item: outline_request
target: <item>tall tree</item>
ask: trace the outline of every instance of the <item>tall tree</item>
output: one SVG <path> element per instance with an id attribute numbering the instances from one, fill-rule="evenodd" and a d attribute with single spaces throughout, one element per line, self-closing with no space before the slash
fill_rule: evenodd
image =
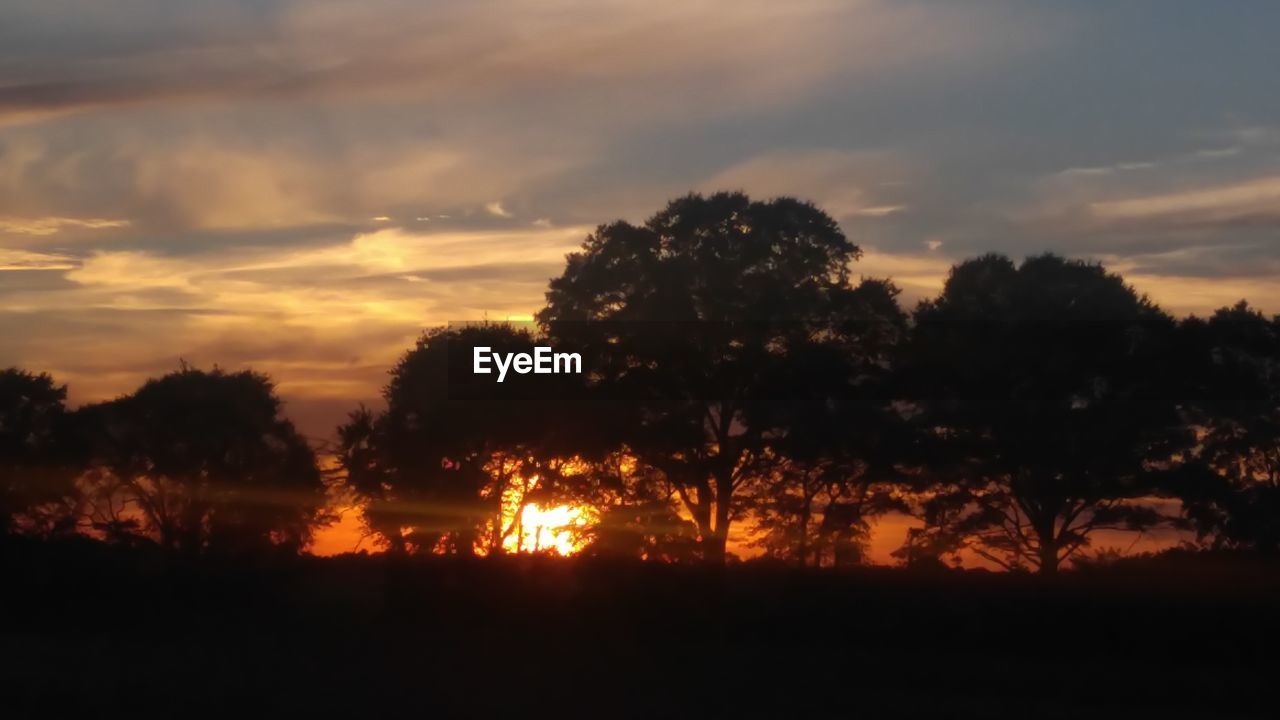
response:
<path id="1" fill-rule="evenodd" d="M 867 310 L 850 279 L 849 266 L 861 253 L 830 217 L 811 204 L 788 198 L 757 202 L 740 193 L 720 193 L 709 196 L 691 195 L 675 200 L 639 227 L 622 221 L 600 226 L 568 260 L 564 273 L 550 283 L 546 307 L 537 317 L 557 345 L 582 352 L 592 391 L 608 400 L 609 414 L 600 421 L 611 425 L 628 452 L 671 484 L 698 531 L 704 558 L 723 562 L 730 524 L 745 513 L 744 495 L 771 475 L 781 459 L 771 446 L 787 434 L 787 400 L 804 371 L 798 363 L 809 347 L 857 339 L 843 335 L 848 312 Z"/>
<path id="2" fill-rule="evenodd" d="M 283 548 L 298 551 L 309 541 L 314 527 L 325 519 L 326 489 L 312 449 L 281 412 L 281 404 L 268 377 L 252 372 L 201 371 L 184 365 L 179 371 L 148 381 L 133 394 L 83 410 L 92 416 L 97 435 L 96 460 L 103 470 L 98 491 L 98 523 L 108 533 L 127 534 L 131 529 L 170 550 L 238 552 Z"/>
<path id="3" fill-rule="evenodd" d="M 896 301 L 897 289 L 887 282 L 865 281 L 848 298 L 850 307 L 842 314 L 840 331 L 827 342 L 806 347 L 796 355 L 787 395 L 777 400 L 786 409 L 785 430 L 774 440 L 773 450 L 781 458 L 772 476 L 751 499 L 754 518 L 761 534 L 756 543 L 769 555 L 811 565 L 859 563 L 864 559 L 872 518 L 892 510 L 905 511 L 903 463 L 911 459 L 909 425 L 896 403 L 892 384 L 895 356 L 906 333 L 906 318 Z"/>
<path id="4" fill-rule="evenodd" d="M 75 480 L 82 469 L 80 460 L 72 450 L 70 418 L 65 406 L 66 388 L 59 385 L 47 374 L 34 374 L 16 368 L 0 369 L 0 536 L 19 531 L 44 535 L 74 531 L 76 524 L 74 509 L 76 502 Z"/>
<path id="5" fill-rule="evenodd" d="M 953 267 L 941 296 L 918 306 L 904 385 L 921 414 L 917 418 L 943 452 L 933 466 L 938 483 L 926 494 L 925 515 L 930 529 L 916 542 L 935 547 L 967 547 L 1004 567 L 1034 567 L 1047 574 L 1089 543 L 1092 534 L 1105 528 L 1143 530 L 1161 519 L 1144 498 L 1158 491 L 1150 470 L 1170 457 L 1181 427 L 1168 356 L 1174 324 L 1162 311 L 1100 265 L 1043 254 L 1016 265 L 1003 256 L 987 255 Z"/>
<path id="6" fill-rule="evenodd" d="M 365 523 L 396 552 L 446 552 L 469 555 L 477 551 L 500 552 L 505 541 L 518 531 L 522 508 L 557 485 L 551 477 L 562 471 L 569 456 L 559 452 L 556 439 L 565 431 L 574 375 L 524 375 L 511 371 L 500 384 L 494 375 L 473 375 L 474 349 L 480 347 L 501 355 L 532 352 L 537 342 L 533 333 L 508 324 L 485 324 L 431 330 L 399 361 L 383 394 L 388 407 L 381 413 L 360 409 L 339 429 L 342 462 L 350 485 L 366 503 Z"/>
<path id="7" fill-rule="evenodd" d="M 1220 309 L 1206 321 L 1191 317 L 1183 323 L 1185 371 L 1194 388 L 1188 416 L 1199 434 L 1180 475 L 1179 490 L 1188 518 L 1202 539 L 1217 547 L 1243 547 L 1269 552 L 1280 551 L 1280 317 L 1269 319 L 1243 301 L 1233 307 Z"/>

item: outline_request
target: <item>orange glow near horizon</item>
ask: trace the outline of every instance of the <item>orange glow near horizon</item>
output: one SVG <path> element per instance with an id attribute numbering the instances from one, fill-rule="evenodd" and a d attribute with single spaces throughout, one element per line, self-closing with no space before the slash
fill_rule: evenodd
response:
<path id="1" fill-rule="evenodd" d="M 522 507 L 520 519 L 512 533 L 503 539 L 503 548 L 508 553 L 531 552 L 547 552 L 563 556 L 573 555 L 582 550 L 587 541 L 583 533 L 597 521 L 597 512 L 589 506 L 560 505 L 546 508 L 536 504 L 529 504 Z"/>
<path id="2" fill-rule="evenodd" d="M 595 508 L 580 504 L 549 505 L 530 501 L 530 495 L 538 486 L 541 478 L 535 475 L 526 479 L 514 478 L 506 486 L 503 492 L 501 525 L 503 550 L 508 553 L 542 552 L 565 556 L 579 552 L 589 542 L 585 532 L 598 521 L 599 513 Z M 578 470 L 571 462 L 563 471 L 572 474 Z"/>
<path id="3" fill-rule="evenodd" d="M 517 501 L 513 501 L 504 508 L 504 527 L 511 527 L 511 532 L 503 541 L 503 548 L 506 553 L 537 552 L 568 556 L 581 552 L 588 542 L 586 534 L 599 518 L 595 508 L 583 505 L 577 506 L 567 504 L 545 507 L 534 503 L 526 504 L 521 512 L 521 522 L 515 523 Z M 385 548 L 374 538 L 368 535 L 360 518 L 360 506 L 350 505 L 336 509 L 337 521 L 318 530 L 309 551 L 316 556 L 332 556 L 364 549 L 373 552 L 380 552 Z"/>

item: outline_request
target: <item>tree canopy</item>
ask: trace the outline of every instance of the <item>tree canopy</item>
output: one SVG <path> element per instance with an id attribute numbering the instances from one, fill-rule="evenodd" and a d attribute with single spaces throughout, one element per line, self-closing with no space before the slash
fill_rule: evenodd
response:
<path id="1" fill-rule="evenodd" d="M 697 529 L 704 558 L 722 561 L 730 524 L 746 510 L 742 498 L 779 469 L 781 443 L 796 419 L 796 408 L 815 383 L 845 383 L 882 354 L 879 345 L 893 334 L 882 330 L 901 323 L 890 284 L 874 281 L 861 287 L 851 281 L 849 267 L 861 250 L 846 238 L 833 219 L 810 204 L 785 197 L 757 202 L 740 193 L 720 193 L 709 196 L 691 195 L 675 200 L 639 227 L 623 221 L 600 226 L 568 260 L 564 273 L 550 283 L 546 307 L 537 317 L 557 346 L 582 351 L 592 391 L 610 398 L 609 422 L 620 445 L 672 486 Z M 836 365 L 805 364 L 825 349 L 842 349 L 826 356 Z M 820 367 L 833 373 L 819 378 L 814 371 Z"/>
<path id="2" fill-rule="evenodd" d="M 1183 377 L 1191 387 L 1188 415 L 1199 436 L 1185 463 L 1178 488 L 1191 522 L 1201 538 L 1218 547 L 1246 547 L 1272 552 L 1280 551 L 1280 318 L 1268 318 L 1243 301 L 1235 306 L 1219 310 L 1206 321 L 1190 317 L 1182 325 L 1186 358 L 1182 366 Z"/>
<path id="3" fill-rule="evenodd" d="M 37 534 L 56 534 L 75 530 L 75 480 L 80 470 L 69 412 L 65 406 L 66 388 L 57 384 L 49 374 L 33 374 L 17 368 L 0 369 L 0 536 L 19 531 Z"/>
<path id="4" fill-rule="evenodd" d="M 486 347 L 497 353 L 528 353 L 537 341 L 531 330 L 507 324 L 484 323 L 429 331 L 399 360 L 384 391 L 386 411 L 357 410 L 339 430 L 341 459 L 352 487 L 367 503 L 365 513 L 369 526 L 396 551 L 429 552 L 439 550 L 468 555 L 477 551 L 500 552 L 506 539 L 521 532 L 518 513 L 504 512 L 504 499 L 523 506 L 555 489 L 554 477 L 563 469 L 569 455 L 563 438 L 576 423 L 567 409 L 577 376 L 531 376 L 512 373 L 501 383 L 471 373 L 474 347 Z"/>
<path id="5" fill-rule="evenodd" d="M 144 536 L 167 549 L 188 552 L 247 552 L 278 547 L 298 551 L 308 542 L 314 529 L 325 519 L 326 488 L 310 445 L 281 414 L 281 403 L 268 377 L 252 372 L 203 371 L 184 365 L 180 370 L 146 382 L 133 394 L 82 410 L 91 417 L 94 436 L 94 465 L 98 468 L 93 521 L 99 530 L 116 539 Z"/>
<path id="6" fill-rule="evenodd" d="M 1137 501 L 1158 492 L 1151 464 L 1169 460 L 1183 432 L 1173 378 L 1168 371 L 1174 323 L 1166 314 L 1100 265 L 1048 255 L 1029 258 L 1019 265 L 1002 256 L 988 255 L 954 266 L 939 298 L 919 304 L 902 384 L 919 413 L 918 421 L 936 449 L 924 513 L 929 529 L 914 540 L 932 544 L 937 549 L 967 547 L 1006 567 L 1034 567 L 1047 574 L 1089 543 L 1092 534 L 1103 528 L 1142 529 L 1160 520 L 1150 505 Z"/>

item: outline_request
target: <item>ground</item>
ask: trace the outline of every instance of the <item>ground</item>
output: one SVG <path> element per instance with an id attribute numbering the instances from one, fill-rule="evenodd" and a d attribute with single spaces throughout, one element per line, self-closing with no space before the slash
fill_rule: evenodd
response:
<path id="1" fill-rule="evenodd" d="M 1070 573 L 1054 580 L 971 571 L 912 572 L 884 567 L 850 571 L 806 571 L 760 563 L 717 568 L 529 557 L 461 561 L 352 555 L 330 558 L 184 559 L 73 542 L 72 546 L 19 544 L 3 548 L 5 588 L 0 634 L 8 717 L 89 715 L 125 710 L 137 716 L 545 717 L 549 711 L 566 717 L 971 717 L 975 718 L 1272 717 L 1269 695 L 1278 667 L 1280 575 L 1275 564 L 1257 559 L 1191 556 Z"/>

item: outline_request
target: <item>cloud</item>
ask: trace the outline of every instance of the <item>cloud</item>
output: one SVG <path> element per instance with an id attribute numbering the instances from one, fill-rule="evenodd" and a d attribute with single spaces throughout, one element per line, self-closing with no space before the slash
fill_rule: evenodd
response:
<path id="1" fill-rule="evenodd" d="M 14 271 L 37 270 L 51 271 L 58 270 L 70 270 L 77 267 L 75 259 L 68 255 L 53 253 L 34 252 L 25 250 L 0 248 L 0 271 Z"/>
<path id="2" fill-rule="evenodd" d="M 0 217 L 0 233 L 9 233 L 42 236 L 53 235 L 67 228 L 101 229 L 120 228 L 128 227 L 130 223 L 126 220 L 93 218 L 43 217 L 26 219 Z"/>
<path id="3" fill-rule="evenodd" d="M 356 4 L 323 0 L 260 3 L 241 0 L 182 10 L 163 0 L 132 0 L 110 11 L 97 3 L 15 0 L 0 11 L 0 124 L 10 123 L 0 141 L 0 217 L 130 217 L 138 244 L 181 246 L 193 231 L 251 233 L 326 226 L 361 227 L 374 218 L 465 216 L 473 228 L 503 219 L 490 203 L 507 213 L 567 226 L 645 211 L 703 178 L 762 154 L 753 142 L 726 155 L 714 141 L 685 152 L 678 147 L 721 123 L 768 122 L 783 108 L 798 115 L 839 88 L 887 82 L 935 67 L 982 67 L 993 59 L 1026 52 L 1044 37 L 1031 16 L 1012 18 L 988 7 L 961 13 L 945 5 L 913 0 L 804 0 L 788 3 L 745 0 L 728 13 L 719 2 L 662 0 L 649 3 L 500 0 L 493 2 L 382 0 Z M 832 195 L 837 211 L 904 204 L 849 191 Z M 806 194 L 808 187 L 778 191 Z"/>
<path id="4" fill-rule="evenodd" d="M 1196 156 L 1202 158 L 1216 159 L 1233 157 L 1239 155 L 1242 151 L 1241 146 L 1230 146 L 1232 147 L 1205 149 L 1196 151 Z"/>
<path id="5" fill-rule="evenodd" d="M 1255 127 L 1244 131 L 1231 130 L 1208 133 L 1208 139 L 1227 138 L 1232 145 L 1192 148 L 1140 160 L 1129 160 L 1102 165 L 1072 167 L 1049 175 L 1036 183 L 1039 202 L 1037 212 L 1047 215 L 1078 214 L 1100 222 L 1124 222 L 1166 220 L 1185 224 L 1231 222 L 1242 216 L 1267 214 L 1265 205 L 1271 204 L 1280 188 L 1280 176 L 1254 168 L 1271 166 L 1275 142 L 1272 135 Z"/>
<path id="6" fill-rule="evenodd" d="M 884 205 L 880 206 L 864 207 L 848 213 L 854 217 L 880 218 L 899 213 L 907 209 L 907 205 Z"/>
<path id="7" fill-rule="evenodd" d="M 1058 174 L 1063 177 L 1082 176 L 1104 176 L 1119 172 L 1151 169 L 1157 165 L 1151 162 L 1127 162 L 1110 165 L 1090 167 L 1075 167 L 1064 170 Z"/>
<path id="8" fill-rule="evenodd" d="M 906 176 L 910 170 L 902 160 L 882 151 L 843 151 L 832 149 L 766 153 L 734 164 L 698 184 L 699 188 L 707 192 L 724 189 L 741 189 L 754 196 L 769 197 L 788 195 L 810 200 L 837 219 L 857 217 L 884 217 L 905 210 L 906 204 L 892 202 L 904 192 L 901 186 L 892 185 Z"/>
<path id="9" fill-rule="evenodd" d="M 415 141 L 411 147 L 355 140 L 341 150 L 300 137 L 288 142 L 251 138 L 220 128 L 147 133 L 136 128 L 108 123 L 99 129 L 100 139 L 110 138 L 109 146 L 82 145 L 77 141 L 57 142 L 28 133 L 0 139 L 0 232 L 41 236 L 72 231 L 132 228 L 141 233 L 169 233 L 186 230 L 265 231 L 336 224 L 360 225 L 390 221 L 393 215 L 422 217 L 424 206 L 434 211 L 485 206 L 506 212 L 504 205 L 488 200 L 496 195 L 513 194 L 573 165 L 576 155 L 557 156 L 520 152 L 519 148 L 477 138 L 459 137 L 449 142 Z M 110 210 L 129 215 L 130 222 L 87 215 Z M 32 208 L 49 214 L 29 218 Z M 432 212 L 439 219 L 448 219 L 449 213 Z"/>
<path id="10" fill-rule="evenodd" d="M 1139 161 L 1128 160 L 1105 165 L 1083 166 L 1052 173 L 1029 184 L 1030 194 L 1021 206 L 1008 202 L 998 211 L 1005 223 L 999 233 L 1020 239 L 1034 236 L 1048 249 L 1133 263 L 1151 272 L 1197 276 L 1210 272 L 1222 278 L 1256 275 L 1280 249 L 1280 238 L 1275 232 L 1280 220 L 1280 178 L 1274 171 L 1275 148 L 1270 133 L 1218 130 L 1193 134 L 1192 144 Z"/>
<path id="11" fill-rule="evenodd" d="M 1270 176 L 1222 186 L 1207 187 L 1169 193 L 1117 200 L 1110 200 L 1091 203 L 1088 208 L 1092 217 L 1105 222 L 1160 222 L 1184 225 L 1224 225 L 1248 222 L 1280 224 L 1280 176 Z"/>
<path id="12" fill-rule="evenodd" d="M 350 241 L 313 247 L 219 253 L 177 257 L 139 251 L 93 251 L 64 275 L 83 290 L 82 298 L 93 298 L 99 306 L 138 308 L 173 307 L 176 301 L 191 309 L 218 311 L 222 315 L 207 322 L 223 322 L 227 314 L 287 316 L 287 322 L 313 324 L 320 330 L 333 323 L 356 322 L 383 317 L 417 324 L 467 318 L 476 310 L 459 296 L 452 302 L 441 302 L 433 312 L 424 312 L 425 291 L 403 289 L 403 278 L 507 282 L 527 269 L 559 268 L 566 253 L 576 248 L 587 233 L 587 228 L 535 229 L 500 232 L 457 232 L 411 233 L 395 227 L 355 235 Z M 502 299 L 494 310 L 527 309 L 514 299 Z M 165 291 L 159 303 L 147 304 L 150 291 Z M 532 281 L 545 284 L 546 275 Z"/>
<path id="13" fill-rule="evenodd" d="M 36 269 L 48 271 L 42 282 L 0 286 L 0 333 L 10 339 L 0 351 L 0 365 L 20 363 L 52 371 L 75 387 L 76 401 L 107 398 L 136 384 L 150 374 L 167 371 L 181 358 L 206 365 L 253 366 L 273 374 L 286 397 L 316 408 L 330 407 L 315 400 L 326 398 L 375 399 L 386 370 L 424 328 L 459 320 L 524 316 L 540 308 L 548 279 L 561 270 L 565 253 L 576 249 L 588 228 L 524 228 L 501 232 L 411 232 L 395 227 L 360 233 L 344 241 L 304 247 L 252 248 L 179 256 L 134 250 L 93 250 L 81 256 L 0 249 L 0 269 Z"/>
<path id="14" fill-rule="evenodd" d="M 1014 41 L 973 22 L 947 22 L 956 12 L 924 3 L 877 0 L 800 0 L 784 4 L 755 0 L 742 0 L 729 13 L 718 2 L 658 0 L 642 4 L 613 0 L 585 4 L 553 0 L 502 0 L 495 2 L 380 0 L 357 4 L 327 0 L 265 4 L 230 2 L 216 10 L 174 11 L 161 0 L 131 3 L 126 22 L 98 7 L 79 2 L 75 18 L 44 10 L 32 0 L 16 0 L 9 22 L 13 55 L 49 61 L 46 71 L 0 88 L 0 115 L 79 112 L 130 105 L 239 99 L 262 102 L 354 97 L 438 96 L 457 102 L 484 102 L 498 95 L 532 93 L 559 96 L 664 78 L 669 92 L 698 92 L 710 101 L 749 101 L 763 89 L 767 97 L 806 91 L 831 73 L 876 71 L 928 58 L 957 59 L 981 49 L 991 52 Z M 998 13 L 981 12 L 992 25 L 1002 25 Z M 50 59 L 48 44 L 63 51 Z M 696 66 L 700 74 L 682 73 Z"/>
<path id="15" fill-rule="evenodd" d="M 503 218 L 510 218 L 514 216 L 511 213 L 503 207 L 502 203 L 498 201 L 493 201 L 486 204 L 485 207 L 486 212 L 496 217 Z"/>
<path id="16" fill-rule="evenodd" d="M 192 280 L 201 274 L 192 268 L 189 261 L 172 260 L 142 252 L 130 251 L 96 251 L 65 275 L 68 280 L 83 286 L 118 288 L 131 293 L 155 289 L 168 289 L 187 290 L 192 289 Z"/>

